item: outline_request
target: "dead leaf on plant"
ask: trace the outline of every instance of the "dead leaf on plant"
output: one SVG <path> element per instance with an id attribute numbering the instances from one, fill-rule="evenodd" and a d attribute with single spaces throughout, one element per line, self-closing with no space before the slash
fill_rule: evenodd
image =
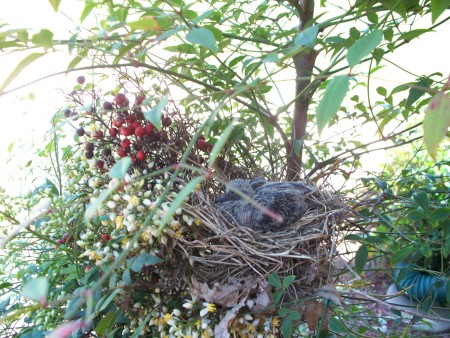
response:
<path id="1" fill-rule="evenodd" d="M 334 284 L 332 283 L 328 283 L 316 291 L 315 294 L 316 296 L 324 298 L 331 301 L 335 304 L 337 305 L 341 305 L 342 303 L 341 298 Z"/>
<path id="2" fill-rule="evenodd" d="M 305 308 L 303 317 L 307 324 L 310 331 L 314 331 L 318 330 L 318 326 L 319 322 L 322 317 L 325 310 L 325 304 L 321 302 L 314 300 L 308 300 L 305 304 Z M 328 327 L 328 321 L 330 314 L 328 310 L 323 322 L 323 327 Z"/>

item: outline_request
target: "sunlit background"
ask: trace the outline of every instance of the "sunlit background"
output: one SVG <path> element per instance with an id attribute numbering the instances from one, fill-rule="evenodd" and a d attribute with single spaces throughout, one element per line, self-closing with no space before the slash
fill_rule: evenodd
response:
<path id="1" fill-rule="evenodd" d="M 12 192 L 25 192 L 40 182 L 46 176 L 39 168 L 39 160 L 35 151 L 46 143 L 47 132 L 50 128 L 50 119 L 57 110 L 65 107 L 64 92 L 69 92 L 76 83 L 76 77 L 81 74 L 76 72 L 43 79 L 31 85 L 27 84 L 51 74 L 63 71 L 67 68 L 70 59 L 66 46 L 61 46 L 37 61 L 20 74 L 5 90 L 11 92 L 0 97 L 0 104 L 3 116 L 3 129 L 0 135 L 0 160 L 3 164 L 0 168 L 0 185 Z M 410 45 L 407 44 L 394 53 L 386 56 L 387 60 L 402 67 L 391 66 L 376 72 L 371 80 L 371 93 L 374 93 L 378 85 L 391 89 L 401 83 L 416 80 L 418 76 L 438 72 L 444 74 L 450 74 L 448 35 L 450 28 L 450 21 L 432 33 L 426 34 Z M 10 28 L 29 28 L 36 32 L 45 27 L 55 33 L 54 39 L 67 39 L 78 30 L 78 19 L 84 5 L 84 1 L 61 0 L 60 13 L 55 13 L 47 0 L 16 0 L 3 7 L 0 16 L 0 24 L 8 24 Z M 27 56 L 30 51 L 0 56 L 0 83 L 4 81 L 20 60 Z M 365 156 L 363 162 L 368 170 L 381 167 L 385 160 L 385 152 L 378 152 Z M 289 80 L 281 84 L 287 88 L 284 92 L 291 96 L 283 99 L 288 103 L 294 96 L 293 78 L 290 72 L 286 75 Z M 367 130 L 367 137 L 375 138 L 376 130 Z M 431 18 L 427 17 L 423 21 L 423 26 L 429 25 Z M 84 21 L 83 26 L 88 27 L 95 25 Z M 83 74 L 89 79 L 90 74 L 87 72 Z"/>

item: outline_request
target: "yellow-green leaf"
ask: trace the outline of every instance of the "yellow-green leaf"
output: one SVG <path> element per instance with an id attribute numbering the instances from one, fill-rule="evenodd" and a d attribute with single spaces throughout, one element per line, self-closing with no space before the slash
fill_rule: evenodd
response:
<path id="1" fill-rule="evenodd" d="M 61 0 L 49 0 L 49 1 L 55 12 L 57 12 L 60 4 Z"/>
<path id="2" fill-rule="evenodd" d="M 317 113 L 316 115 L 318 130 L 320 134 L 324 128 L 334 117 L 337 113 L 346 94 L 348 90 L 349 86 L 349 79 L 347 75 L 342 75 L 334 78 L 329 82 L 327 86 L 323 96 L 317 108 Z"/>
<path id="3" fill-rule="evenodd" d="M 16 67 L 7 78 L 1 86 L 0 89 L 0 93 L 10 84 L 17 75 L 21 72 L 30 64 L 42 56 L 46 54 L 44 53 L 32 53 L 25 58 L 21 61 L 19 63 Z"/>
<path id="4" fill-rule="evenodd" d="M 177 196 L 174 200 L 170 205 L 169 210 L 165 214 L 162 220 L 158 230 L 160 234 L 161 234 L 165 227 L 174 215 L 176 211 L 189 196 L 201 182 L 205 178 L 202 176 L 198 176 L 191 181 L 179 192 Z"/>
<path id="5" fill-rule="evenodd" d="M 432 17 L 432 23 L 434 24 L 435 22 L 438 18 L 448 7 L 450 3 L 450 0 L 431 0 L 431 4 L 430 6 Z"/>
<path id="6" fill-rule="evenodd" d="M 445 136 L 450 126 L 450 99 L 444 92 L 440 92 L 432 98 L 426 111 L 423 123 L 424 135 L 424 139 L 428 152 L 433 159 L 436 160 L 437 151 L 439 143 Z"/>
<path id="7" fill-rule="evenodd" d="M 35 45 L 44 47 L 45 49 L 52 47 L 54 42 L 53 41 L 53 35 L 54 35 L 50 30 L 46 29 L 41 29 L 38 33 L 33 35 L 31 40 Z"/>
<path id="8" fill-rule="evenodd" d="M 132 30 L 157 31 L 161 30 L 160 29 L 160 27 L 159 23 L 156 18 L 155 18 L 151 16 L 146 16 L 141 18 L 141 19 L 137 21 L 129 22 L 128 24 Z"/>
<path id="9" fill-rule="evenodd" d="M 208 165 L 210 168 L 213 164 L 217 156 L 220 152 L 225 144 L 228 140 L 233 130 L 234 130 L 235 125 L 232 121 L 226 128 L 223 132 L 220 138 L 215 144 L 210 155 Z"/>

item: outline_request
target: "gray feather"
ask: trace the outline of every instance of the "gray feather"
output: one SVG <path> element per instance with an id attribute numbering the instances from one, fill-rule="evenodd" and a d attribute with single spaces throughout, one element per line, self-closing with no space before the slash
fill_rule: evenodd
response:
<path id="1" fill-rule="evenodd" d="M 298 221 L 307 210 L 308 206 L 304 199 L 305 195 L 313 191 L 311 188 L 304 184 L 299 182 L 268 182 L 261 178 L 255 178 L 250 180 L 238 179 L 229 182 L 223 195 L 219 196 L 215 201 L 215 206 L 223 215 L 228 221 L 236 225 L 250 228 L 256 230 L 270 230 L 274 231 Z M 264 214 L 260 209 L 241 198 L 238 194 L 233 191 L 234 189 L 238 190 L 273 212 L 283 217 L 283 221 L 280 223 L 268 215 Z"/>

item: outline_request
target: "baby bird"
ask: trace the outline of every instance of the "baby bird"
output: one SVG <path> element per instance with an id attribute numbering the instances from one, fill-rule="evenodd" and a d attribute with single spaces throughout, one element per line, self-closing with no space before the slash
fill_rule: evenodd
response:
<path id="1" fill-rule="evenodd" d="M 226 188 L 225 193 L 217 198 L 214 203 L 216 208 L 223 213 L 224 217 L 233 224 L 250 228 L 254 230 L 267 230 L 276 231 L 297 221 L 306 211 L 308 207 L 304 200 L 305 194 L 309 193 L 313 190 L 304 184 L 299 182 L 268 182 L 261 178 L 255 178 L 249 180 L 241 179 L 237 179 L 230 181 Z M 282 217 L 282 221 L 277 220 L 273 215 L 269 215 L 234 192 L 233 188 L 238 190 L 271 212 Z"/>

